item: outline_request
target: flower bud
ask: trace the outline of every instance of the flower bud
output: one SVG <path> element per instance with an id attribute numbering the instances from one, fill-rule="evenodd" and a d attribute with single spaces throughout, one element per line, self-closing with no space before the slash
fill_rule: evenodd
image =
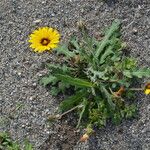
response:
<path id="1" fill-rule="evenodd" d="M 89 139 L 89 135 L 85 133 L 80 139 L 81 142 L 84 142 L 88 140 Z"/>

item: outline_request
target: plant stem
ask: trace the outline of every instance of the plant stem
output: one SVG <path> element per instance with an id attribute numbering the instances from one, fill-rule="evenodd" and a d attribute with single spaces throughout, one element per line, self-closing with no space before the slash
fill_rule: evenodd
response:
<path id="1" fill-rule="evenodd" d="M 60 115 L 59 119 L 60 119 L 65 115 L 69 113 L 78 108 L 80 108 L 84 106 L 80 104 L 81 105 L 78 105 L 74 107 Z"/>
<path id="2" fill-rule="evenodd" d="M 102 82 L 110 82 L 111 83 L 118 82 L 118 80 L 105 80 L 107 81 L 103 80 L 99 80 Z"/>
<path id="3" fill-rule="evenodd" d="M 63 116 L 69 113 L 78 108 L 80 108 L 84 106 L 81 104 L 79 105 L 78 105 L 65 112 L 62 114 L 58 114 L 53 116 L 53 115 L 48 117 L 50 120 L 51 118 L 60 120 Z"/>
<path id="4" fill-rule="evenodd" d="M 142 91 L 144 89 L 142 88 L 131 88 L 128 90 L 135 91 Z"/>

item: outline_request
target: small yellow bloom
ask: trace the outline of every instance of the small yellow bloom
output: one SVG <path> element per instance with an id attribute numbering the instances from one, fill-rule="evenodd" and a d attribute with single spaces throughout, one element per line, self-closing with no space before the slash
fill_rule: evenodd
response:
<path id="1" fill-rule="evenodd" d="M 46 50 L 51 51 L 51 49 L 56 48 L 59 42 L 60 36 L 59 32 L 56 30 L 52 28 L 46 27 L 42 27 L 44 28 L 40 28 L 36 30 L 31 34 L 29 38 L 30 38 L 29 41 L 31 43 L 30 47 L 34 49 L 35 52 L 39 52 L 40 53 L 46 51 Z"/>
<path id="2" fill-rule="evenodd" d="M 150 89 L 146 89 L 145 92 L 146 95 L 150 94 Z"/>
<path id="3" fill-rule="evenodd" d="M 143 92 L 147 95 L 150 94 L 150 83 L 146 83 L 148 84 L 145 86 L 145 91 Z"/>

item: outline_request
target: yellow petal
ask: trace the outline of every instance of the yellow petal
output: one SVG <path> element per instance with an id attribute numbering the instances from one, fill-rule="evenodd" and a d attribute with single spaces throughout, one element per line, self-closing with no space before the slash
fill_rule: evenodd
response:
<path id="1" fill-rule="evenodd" d="M 145 92 L 143 92 L 147 95 L 150 94 L 150 89 L 145 89 Z"/>

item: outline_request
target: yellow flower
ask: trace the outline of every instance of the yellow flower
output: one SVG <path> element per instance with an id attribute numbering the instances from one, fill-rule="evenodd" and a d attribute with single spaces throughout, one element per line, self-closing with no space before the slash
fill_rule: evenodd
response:
<path id="1" fill-rule="evenodd" d="M 150 94 L 150 89 L 146 89 L 145 92 L 146 95 Z"/>
<path id="2" fill-rule="evenodd" d="M 59 32 L 56 30 L 52 28 L 46 27 L 42 27 L 44 28 L 40 28 L 34 31 L 30 36 L 29 42 L 31 43 L 30 47 L 34 49 L 35 52 L 39 52 L 40 53 L 46 51 L 46 50 L 51 51 L 51 49 L 56 48 L 59 42 L 60 36 Z"/>
<path id="3" fill-rule="evenodd" d="M 144 92 L 146 95 L 150 94 L 150 83 L 147 83 L 145 87 L 145 91 Z"/>

